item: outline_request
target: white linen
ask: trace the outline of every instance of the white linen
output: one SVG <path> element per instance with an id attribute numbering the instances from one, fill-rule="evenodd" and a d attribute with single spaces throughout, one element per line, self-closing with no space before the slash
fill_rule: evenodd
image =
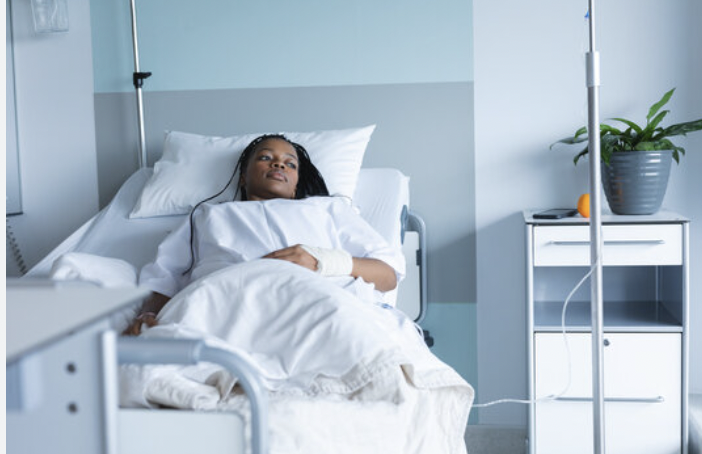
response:
<path id="1" fill-rule="evenodd" d="M 91 254 L 73 252 L 64 254 L 55 261 L 48 278 L 55 280 L 78 280 L 91 282 L 107 288 L 133 287 L 137 286 L 137 271 L 134 266 L 124 260 L 99 256 Z"/>
<path id="2" fill-rule="evenodd" d="M 405 381 L 399 380 L 403 402 L 343 400 L 328 397 L 311 399 L 271 396 L 269 403 L 269 441 L 271 454 L 379 454 L 466 454 L 464 436 L 468 414 L 472 401 L 472 394 L 456 392 L 456 388 L 417 389 Z M 247 407 L 244 397 L 236 396 L 219 405 L 219 410 L 233 410 L 245 415 Z"/>
<path id="3" fill-rule="evenodd" d="M 331 249 L 343 249 L 355 257 L 367 257 L 382 260 L 394 269 L 399 280 L 404 276 L 405 266 L 404 257 L 400 249 L 390 247 L 382 236 L 375 231 L 367 222 L 342 200 L 331 197 L 313 197 L 302 200 L 275 199 L 263 201 L 232 202 L 219 204 L 206 204 L 196 211 L 193 217 L 194 229 L 194 265 L 189 273 L 185 274 L 191 262 L 190 235 L 190 225 L 187 221 L 177 230 L 167 237 L 159 247 L 156 260 L 143 268 L 140 275 L 140 284 L 169 297 L 174 295 L 190 282 L 230 265 L 260 258 L 271 252 L 298 244 Z M 366 294 L 373 292 L 375 301 L 383 300 L 382 294 L 375 291 L 373 286 L 358 279 L 353 286 Z M 334 278 L 343 286 L 349 285 L 350 277 Z"/>
<path id="4" fill-rule="evenodd" d="M 410 207 L 409 178 L 396 169 L 390 168 L 368 168 L 362 170 L 359 175 L 357 188 L 354 197 L 354 204 L 359 210 L 361 214 L 388 242 L 393 247 L 401 247 L 402 242 L 401 235 L 402 226 L 401 217 L 403 207 Z"/>
<path id="5" fill-rule="evenodd" d="M 318 449 L 272 452 L 328 452 L 330 440 L 326 434 L 300 434 L 310 430 L 305 421 L 288 421 L 279 412 L 323 415 L 322 409 L 335 407 L 329 402 L 347 401 L 351 407 L 375 404 L 378 410 L 387 412 L 389 418 L 400 416 L 410 427 L 396 427 L 390 438 L 399 439 L 400 429 L 409 437 L 409 428 L 421 431 L 416 437 L 403 440 L 401 446 L 413 445 L 412 449 L 386 451 L 409 453 L 432 452 L 461 453 L 465 424 L 473 395 L 473 389 L 452 369 L 431 354 L 416 326 L 404 314 L 390 306 L 365 302 L 316 273 L 285 261 L 263 259 L 230 266 L 193 283 L 173 298 L 159 314 L 159 325 L 146 330 L 142 336 L 146 338 L 204 338 L 210 344 L 235 351 L 250 358 L 257 367 L 266 387 L 273 393 L 272 427 L 281 426 L 281 431 L 273 430 L 273 443 L 288 444 L 293 433 L 303 447 L 320 445 Z M 231 391 L 235 381 L 215 365 L 207 364 L 195 366 L 123 366 L 121 370 L 122 406 L 150 406 L 158 404 L 179 408 L 225 409 L 233 405 Z M 430 416 L 452 433 L 431 434 L 410 422 L 427 418 L 414 414 L 436 404 Z M 422 406 L 415 403 L 419 393 L 427 398 Z M 315 403 L 305 404 L 305 398 L 316 395 Z M 295 405 L 279 404 L 285 399 L 292 399 Z M 440 445 L 440 450 L 425 450 Z"/>

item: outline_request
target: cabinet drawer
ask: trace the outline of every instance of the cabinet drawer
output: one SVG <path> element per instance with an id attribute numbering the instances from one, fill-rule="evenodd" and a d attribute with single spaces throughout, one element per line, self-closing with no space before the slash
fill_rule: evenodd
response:
<path id="1" fill-rule="evenodd" d="M 682 240 L 682 226 L 678 224 L 659 224 L 655 225 L 606 225 L 602 227 L 603 248 L 602 253 L 602 264 L 608 266 L 682 265 Z M 586 225 L 571 225 L 569 226 L 534 226 L 533 260 L 535 266 L 590 266 L 590 227 Z"/>
<path id="2" fill-rule="evenodd" d="M 606 333 L 605 338 L 610 344 L 604 348 L 605 435 L 607 452 L 616 454 L 635 453 L 668 453 L 679 452 L 681 448 L 681 335 L 677 333 Z M 570 333 L 568 337 L 571 353 L 572 373 L 570 390 L 557 400 L 538 402 L 535 407 L 535 452 L 539 454 L 574 453 L 592 453 L 592 415 L 591 336 L 586 333 Z M 535 395 L 539 397 L 561 393 L 568 380 L 568 368 L 565 345 L 561 333 L 536 333 L 535 338 Z"/>

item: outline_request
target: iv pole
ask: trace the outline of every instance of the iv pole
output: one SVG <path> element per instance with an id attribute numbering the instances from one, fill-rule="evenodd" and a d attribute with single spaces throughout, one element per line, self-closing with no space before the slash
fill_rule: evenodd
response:
<path id="1" fill-rule="evenodd" d="M 588 137 L 590 201 L 590 250 L 591 264 L 594 268 L 591 278 L 591 319 L 592 341 L 592 380 L 593 402 L 593 431 L 594 453 L 601 454 L 605 452 L 604 432 L 603 341 L 603 302 L 601 250 L 602 246 L 601 230 L 600 163 L 599 92 L 600 81 L 599 74 L 599 54 L 596 50 L 595 44 L 595 15 L 594 0 L 589 0 L 588 16 L 589 20 L 590 50 L 586 55 L 587 69 L 588 107 Z"/>
<path id="2" fill-rule="evenodd" d="M 139 148 L 138 161 L 140 169 L 147 167 L 147 153 L 145 141 L 144 118 L 142 91 L 144 80 L 153 74 L 150 72 L 140 72 L 139 65 L 139 55 L 138 44 L 135 0 L 130 0 L 132 35 L 133 46 L 134 64 L 133 83 L 136 91 L 137 103 L 138 128 L 139 140 Z"/>

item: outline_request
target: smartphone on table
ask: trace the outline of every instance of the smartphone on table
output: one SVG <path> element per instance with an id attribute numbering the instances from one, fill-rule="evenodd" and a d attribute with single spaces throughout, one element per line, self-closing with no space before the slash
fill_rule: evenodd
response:
<path id="1" fill-rule="evenodd" d="M 560 208 L 556 209 L 550 209 L 532 214 L 534 219 L 560 219 L 573 216 L 578 213 L 577 209 L 565 208 Z"/>

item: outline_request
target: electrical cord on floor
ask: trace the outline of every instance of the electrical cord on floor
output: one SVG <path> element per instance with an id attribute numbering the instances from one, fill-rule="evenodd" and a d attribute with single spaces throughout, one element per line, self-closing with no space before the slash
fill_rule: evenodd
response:
<path id="1" fill-rule="evenodd" d="M 27 268 L 18 243 L 13 233 L 9 218 L 6 217 L 6 239 L 16 263 L 17 264 L 22 275 L 26 274 Z"/>
<path id="2" fill-rule="evenodd" d="M 484 408 L 505 403 L 532 404 L 545 401 L 555 400 L 564 395 L 570 388 L 572 376 L 572 370 L 571 353 L 567 335 L 565 321 L 567 308 L 570 301 L 574 294 L 591 275 L 596 268 L 600 260 L 599 256 L 596 261 L 590 268 L 588 272 L 571 291 L 567 297 L 564 303 L 561 316 L 561 331 L 566 349 L 567 365 L 567 379 L 566 384 L 562 390 L 558 393 L 549 395 L 534 399 L 518 399 L 508 398 L 495 400 L 480 404 L 473 404 L 473 408 Z"/>

